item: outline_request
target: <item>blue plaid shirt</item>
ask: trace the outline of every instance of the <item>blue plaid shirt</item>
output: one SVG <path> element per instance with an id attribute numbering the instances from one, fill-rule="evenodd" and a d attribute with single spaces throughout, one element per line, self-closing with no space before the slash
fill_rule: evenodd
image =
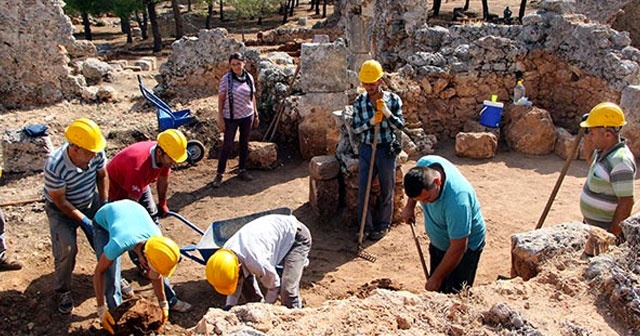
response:
<path id="1" fill-rule="evenodd" d="M 370 122 L 371 118 L 375 115 L 375 106 L 369 101 L 367 93 L 363 93 L 357 97 L 353 104 L 353 117 L 351 125 L 355 133 L 360 135 L 363 143 L 372 144 L 374 135 L 374 126 Z M 383 98 L 388 108 L 391 112 L 390 118 L 384 118 L 380 124 L 380 129 L 377 144 L 391 143 L 396 138 L 395 130 L 400 130 L 404 128 L 404 121 L 402 113 L 402 102 L 399 96 L 391 92 L 383 91 Z"/>

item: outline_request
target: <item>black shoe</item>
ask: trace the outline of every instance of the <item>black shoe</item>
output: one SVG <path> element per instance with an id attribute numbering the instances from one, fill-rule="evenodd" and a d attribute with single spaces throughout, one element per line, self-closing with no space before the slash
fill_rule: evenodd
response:
<path id="1" fill-rule="evenodd" d="M 241 170 L 238 175 L 241 180 L 244 181 L 251 181 L 254 179 L 252 175 L 251 175 L 245 170 Z"/>
<path id="2" fill-rule="evenodd" d="M 6 258 L 4 254 L 0 258 L 0 271 L 5 271 L 18 270 L 22 269 L 22 264 L 18 262 L 14 261 L 10 261 Z"/>
<path id="3" fill-rule="evenodd" d="M 363 232 L 362 241 L 363 242 L 370 238 L 371 232 L 371 231 L 367 230 L 366 230 Z M 359 232 L 356 232 L 354 236 L 354 240 L 355 242 L 359 242 L 359 236 L 360 238 Z"/>
<path id="4" fill-rule="evenodd" d="M 217 174 L 213 182 L 212 183 L 212 187 L 215 188 L 219 188 L 221 186 L 223 177 L 221 174 Z"/>
<path id="5" fill-rule="evenodd" d="M 373 241 L 377 241 L 383 238 L 388 233 L 388 229 L 383 229 L 379 230 L 376 230 L 372 232 L 369 236 L 369 239 Z"/>

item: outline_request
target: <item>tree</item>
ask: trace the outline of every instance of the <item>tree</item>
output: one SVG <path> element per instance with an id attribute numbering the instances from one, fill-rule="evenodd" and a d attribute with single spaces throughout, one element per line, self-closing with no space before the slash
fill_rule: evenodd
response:
<path id="1" fill-rule="evenodd" d="M 97 15 L 105 13 L 109 10 L 110 6 L 109 0 L 66 0 L 65 12 L 70 13 L 80 13 L 82 20 L 83 24 L 84 36 L 86 40 L 92 40 L 91 25 L 90 27 L 89 15 Z"/>
<path id="2" fill-rule="evenodd" d="M 247 19 L 256 17 L 261 18 L 265 12 L 274 10 L 276 6 L 280 5 L 281 0 L 227 0 L 228 4 L 233 6 L 236 12 L 239 19 L 244 22 Z M 242 26 L 242 40 L 245 41 L 244 30 L 244 23 Z"/>
<path id="3" fill-rule="evenodd" d="M 522 19 L 525 14 L 525 12 L 527 1 L 525 0 L 521 0 L 519 11 L 519 15 L 518 15 L 520 23 L 522 23 Z"/>
<path id="4" fill-rule="evenodd" d="M 441 0 L 434 0 L 432 8 L 433 12 L 433 16 L 438 16 L 439 14 L 440 9 L 441 5 Z"/>
<path id="5" fill-rule="evenodd" d="M 120 18 L 122 32 L 127 35 L 127 43 L 131 43 L 133 42 L 131 30 L 130 25 L 130 17 L 135 11 L 140 10 L 144 8 L 142 3 L 138 0 L 111 0 L 110 3 L 111 7 L 109 11 Z"/>
<path id="6" fill-rule="evenodd" d="M 175 35 L 176 39 L 180 39 L 184 34 L 183 22 L 179 6 L 177 0 L 171 0 L 172 9 L 174 17 L 175 25 Z"/>
<path id="7" fill-rule="evenodd" d="M 157 18 L 157 14 L 155 6 L 156 4 L 154 0 L 144 0 L 146 5 L 150 23 L 151 23 L 152 33 L 154 42 L 153 45 L 153 52 L 160 52 L 162 49 L 162 39 L 159 28 Z"/>
<path id="8" fill-rule="evenodd" d="M 142 7 L 142 9 L 138 11 L 137 9 L 135 12 L 135 18 L 141 30 L 141 36 L 143 40 L 149 39 L 148 38 L 148 28 L 147 30 L 148 20 L 147 15 L 146 8 Z M 142 12 L 142 19 L 140 16 L 140 12 Z"/>
<path id="9" fill-rule="evenodd" d="M 485 21 L 489 20 L 489 13 L 488 0 L 482 0 L 482 6 L 483 18 Z"/>

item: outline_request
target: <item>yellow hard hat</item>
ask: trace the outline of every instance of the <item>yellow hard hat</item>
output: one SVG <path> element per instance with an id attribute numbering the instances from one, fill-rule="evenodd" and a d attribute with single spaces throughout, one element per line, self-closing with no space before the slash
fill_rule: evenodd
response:
<path id="1" fill-rule="evenodd" d="M 175 270 L 180 259 L 180 251 L 178 246 L 172 239 L 161 236 L 153 236 L 146 241 L 144 248 L 144 253 L 150 266 L 158 273 L 165 277 L 170 277 Z"/>
<path id="2" fill-rule="evenodd" d="M 238 281 L 240 270 L 240 266 L 236 255 L 232 250 L 221 248 L 212 255 L 207 262 L 206 267 L 206 277 L 208 281 L 214 288 L 217 292 L 223 295 L 230 295 L 235 293 Z"/>
<path id="3" fill-rule="evenodd" d="M 383 72 L 382 67 L 378 61 L 372 60 L 366 60 L 362 65 L 359 72 L 359 79 L 362 83 L 369 84 L 374 83 L 379 80 L 383 76 Z"/>
<path id="4" fill-rule="evenodd" d="M 157 140 L 159 145 L 166 154 L 170 157 L 176 162 L 179 163 L 183 162 L 187 159 L 188 155 L 186 148 L 187 148 L 187 140 L 184 134 L 180 131 L 176 129 L 168 129 L 158 134 Z"/>
<path id="5" fill-rule="evenodd" d="M 592 108 L 586 120 L 580 123 L 580 126 L 584 128 L 595 127 L 621 127 L 627 124 L 622 109 L 617 104 L 609 102 L 603 102 Z"/>
<path id="6" fill-rule="evenodd" d="M 106 141 L 102 134 L 100 129 L 94 121 L 86 118 L 81 118 L 73 121 L 66 129 L 64 134 L 66 138 L 70 143 L 89 151 L 96 153 L 102 151 L 106 146 Z"/>

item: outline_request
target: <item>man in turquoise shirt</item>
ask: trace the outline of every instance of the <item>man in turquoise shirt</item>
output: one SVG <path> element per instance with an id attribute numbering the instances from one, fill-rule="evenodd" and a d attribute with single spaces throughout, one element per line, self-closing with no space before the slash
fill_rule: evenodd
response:
<path id="1" fill-rule="evenodd" d="M 125 252 L 134 251 L 138 257 L 141 266 L 146 270 L 163 313 L 163 324 L 168 319 L 169 313 L 170 300 L 180 301 L 176 297 L 168 298 L 165 292 L 165 287 L 169 287 L 168 279 L 174 272 L 180 259 L 180 253 L 179 248 L 173 240 L 162 236 L 160 230 L 143 206 L 132 200 L 127 199 L 108 203 L 99 209 L 94 217 L 94 239 L 96 255 L 98 259 L 93 278 L 94 290 L 96 296 L 98 316 L 104 328 L 112 334 L 115 322 L 109 311 L 116 308 L 122 301 L 120 276 L 120 256 Z"/>
<path id="2" fill-rule="evenodd" d="M 475 191 L 469 182 L 451 162 L 439 156 L 429 155 L 421 158 L 414 167 L 404 176 L 404 188 L 409 199 L 402 215 L 405 222 L 415 223 L 415 205 L 420 202 L 425 220 L 425 230 L 431 241 L 429 246 L 431 275 L 425 285 L 426 290 L 447 293 L 455 293 L 461 291 L 465 285 L 472 286 L 474 281 L 479 259 L 485 243 L 486 227 Z"/>

